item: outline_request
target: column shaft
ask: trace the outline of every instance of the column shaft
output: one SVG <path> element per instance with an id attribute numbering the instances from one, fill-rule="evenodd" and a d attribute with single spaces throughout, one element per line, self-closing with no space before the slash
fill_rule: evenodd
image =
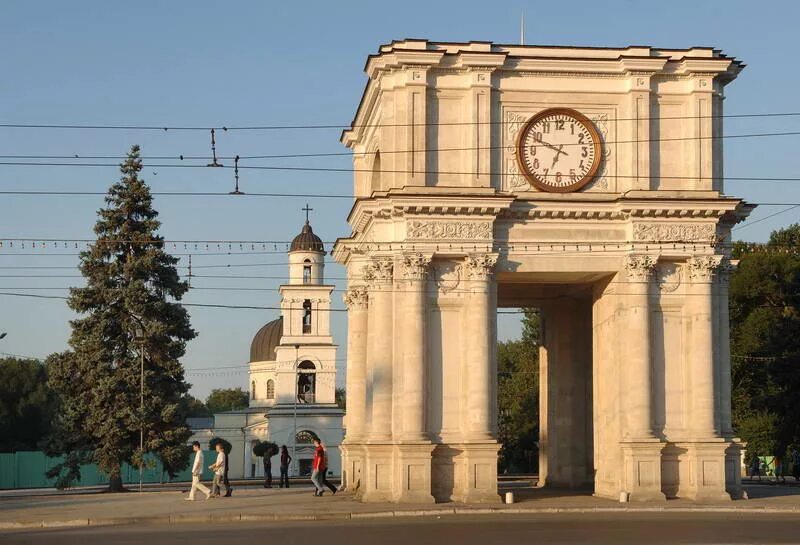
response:
<path id="1" fill-rule="evenodd" d="M 346 393 L 347 403 L 346 426 L 346 441 L 355 442 L 362 439 L 366 430 L 366 423 L 367 329 L 368 323 L 367 300 L 367 293 L 365 288 L 352 288 L 346 293 L 344 298 L 348 311 L 348 344 L 346 378 Z"/>
<path id="2" fill-rule="evenodd" d="M 656 260 L 652 255 L 629 256 L 626 265 L 628 281 L 625 287 L 627 293 L 627 333 L 623 341 L 628 362 L 623 369 L 626 386 L 624 394 L 626 401 L 627 427 L 625 435 L 627 440 L 648 440 L 654 437 L 652 429 L 652 393 L 650 310 L 650 281 Z"/>
<path id="3" fill-rule="evenodd" d="M 373 264 L 370 268 L 369 283 L 367 366 L 371 388 L 371 419 L 368 437 L 370 441 L 387 441 L 392 439 L 393 353 L 393 315 L 392 278 L 393 264 L 390 258 L 373 260 Z"/>
<path id="4" fill-rule="evenodd" d="M 717 306 L 718 304 L 719 350 L 720 404 L 720 434 L 727 436 L 733 436 L 731 398 L 732 393 L 730 351 L 730 330 L 728 278 L 732 268 L 728 262 L 720 273 L 719 277 Z"/>
<path id="5" fill-rule="evenodd" d="M 491 284 L 494 280 L 491 273 L 496 260 L 494 255 L 480 255 L 467 257 L 467 270 L 469 295 L 465 317 L 465 328 L 467 348 L 466 357 L 467 390 L 466 395 L 467 420 L 466 424 L 467 438 L 471 440 L 493 440 L 492 390 L 491 383 L 497 379 L 490 374 L 492 369 L 493 331 L 490 320 L 495 318 L 491 313 Z"/>
<path id="6" fill-rule="evenodd" d="M 425 281 L 430 258 L 419 254 L 404 256 L 404 274 L 407 279 L 402 290 L 403 310 L 402 324 L 403 346 L 403 394 L 400 402 L 402 406 L 402 439 L 406 441 L 421 441 L 427 439 L 426 432 L 425 390 L 426 378 L 425 352 L 426 346 L 425 325 L 426 321 L 425 302 Z"/>
<path id="7" fill-rule="evenodd" d="M 712 290 L 713 273 L 722 259 L 718 256 L 703 256 L 690 259 L 689 266 L 691 283 L 688 302 L 690 325 L 690 369 L 692 412 L 691 427 L 697 438 L 711 438 L 716 436 L 715 423 L 714 366 Z"/>

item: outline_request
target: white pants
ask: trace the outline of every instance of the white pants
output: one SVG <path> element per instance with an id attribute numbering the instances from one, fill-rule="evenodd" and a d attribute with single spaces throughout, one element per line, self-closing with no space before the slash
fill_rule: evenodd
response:
<path id="1" fill-rule="evenodd" d="M 192 475 L 192 483 L 189 496 L 190 501 L 195 499 L 195 491 L 199 490 L 207 496 L 211 495 L 210 494 L 210 489 L 200 482 L 200 475 Z"/>

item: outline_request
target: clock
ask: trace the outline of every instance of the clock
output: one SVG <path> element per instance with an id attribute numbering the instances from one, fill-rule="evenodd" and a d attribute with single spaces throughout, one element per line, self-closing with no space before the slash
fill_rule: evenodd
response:
<path id="1" fill-rule="evenodd" d="M 568 108 L 550 108 L 537 113 L 525 124 L 520 132 L 517 147 L 517 157 L 520 170 L 529 182 L 541 191 L 552 192 L 574 192 L 588 184 L 594 177 L 600 165 L 602 148 L 600 136 L 594 124 L 583 114 Z"/>

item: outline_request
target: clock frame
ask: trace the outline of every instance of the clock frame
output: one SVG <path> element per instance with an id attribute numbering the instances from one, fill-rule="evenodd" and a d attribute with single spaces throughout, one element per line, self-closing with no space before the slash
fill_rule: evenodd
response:
<path id="1" fill-rule="evenodd" d="M 537 113 L 527 121 L 520 131 L 517 141 L 517 162 L 520 171 L 529 183 L 541 191 L 548 192 L 565 193 L 578 191 L 593 180 L 600 166 L 601 160 L 602 145 L 600 133 L 590 119 L 574 109 L 563 107 L 545 109 Z M 590 134 L 593 142 L 594 156 L 593 162 L 586 174 L 579 180 L 568 185 L 558 186 L 548 183 L 540 178 L 537 174 L 529 169 L 525 159 L 525 142 L 534 125 L 544 118 L 555 115 L 565 115 L 572 118 L 585 127 Z"/>

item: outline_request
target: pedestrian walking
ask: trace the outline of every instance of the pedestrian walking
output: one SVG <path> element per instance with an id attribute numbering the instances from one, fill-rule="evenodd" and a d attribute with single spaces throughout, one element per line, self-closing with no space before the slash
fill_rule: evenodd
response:
<path id="1" fill-rule="evenodd" d="M 211 491 L 206 486 L 199 481 L 202 474 L 204 461 L 204 456 L 199 442 L 195 440 L 192 444 L 192 448 L 195 454 L 192 470 L 192 483 L 189 495 L 185 500 L 190 501 L 194 501 L 195 497 L 195 493 L 198 489 L 205 494 L 205 499 L 209 499 L 211 495 Z"/>
<path id="2" fill-rule="evenodd" d="M 795 448 L 791 450 L 792 464 L 792 474 L 796 481 L 800 479 L 800 452 Z"/>
<path id="3" fill-rule="evenodd" d="M 221 485 L 223 484 L 224 476 L 224 470 L 227 456 L 224 451 L 223 443 L 217 443 L 216 447 L 217 455 L 216 462 L 208 467 L 214 472 L 214 478 L 213 478 L 211 494 L 214 497 L 219 497 L 221 492 Z"/>
<path id="4" fill-rule="evenodd" d="M 323 496 L 324 492 L 323 484 L 324 474 L 326 470 L 324 460 L 325 456 L 325 452 L 319 439 L 315 438 L 313 441 L 315 448 L 314 457 L 312 463 L 312 471 L 311 480 L 315 487 L 315 496 Z"/>
<path id="5" fill-rule="evenodd" d="M 750 474 L 751 479 L 758 477 L 759 482 L 761 479 L 760 464 L 760 460 L 758 455 L 755 452 L 751 463 Z"/>
<path id="6" fill-rule="evenodd" d="M 271 458 L 274 452 L 270 447 L 264 454 L 263 458 L 264 478 L 265 476 L 264 488 L 272 488 L 272 473 Z"/>
<path id="7" fill-rule="evenodd" d="M 281 446 L 280 461 L 280 475 L 279 488 L 289 488 L 289 479 L 288 475 L 289 465 L 293 458 L 289 454 L 286 445 Z"/>
<path id="8" fill-rule="evenodd" d="M 225 454 L 225 458 L 224 473 L 223 482 L 226 488 L 225 497 L 231 497 L 233 488 L 230 484 L 229 479 L 229 457 L 227 451 Z"/>
<path id="9" fill-rule="evenodd" d="M 323 465 L 322 478 L 321 480 L 323 485 L 327 487 L 331 490 L 332 495 L 335 495 L 338 490 L 336 486 L 331 483 L 327 480 L 328 466 L 328 460 L 327 447 L 323 442 L 319 442 L 323 450 Z"/>
<path id="10" fill-rule="evenodd" d="M 786 482 L 785 475 L 785 465 L 784 458 L 775 456 L 774 460 L 775 466 L 775 471 L 776 483 L 781 484 Z"/>

